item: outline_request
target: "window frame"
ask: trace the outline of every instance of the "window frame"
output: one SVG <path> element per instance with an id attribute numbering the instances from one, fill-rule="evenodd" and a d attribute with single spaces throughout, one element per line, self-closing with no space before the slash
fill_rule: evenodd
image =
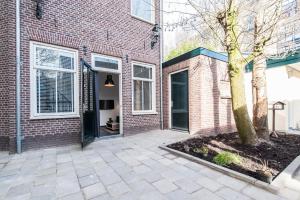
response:
<path id="1" fill-rule="evenodd" d="M 151 0 L 151 4 L 154 6 L 152 11 L 151 12 L 151 19 L 150 21 L 134 14 L 133 11 L 133 1 L 135 0 L 131 0 L 130 3 L 131 3 L 130 8 L 130 10 L 131 16 L 142 21 L 149 23 L 154 25 L 155 23 L 155 14 L 156 14 L 155 10 L 156 6 L 155 4 L 155 0 Z"/>
<path id="2" fill-rule="evenodd" d="M 79 79 L 78 66 L 78 51 L 76 50 L 59 46 L 36 42 L 31 41 L 30 44 L 30 119 L 46 119 L 69 118 L 76 118 L 80 117 L 79 114 L 79 87 L 78 83 Z M 54 72 L 68 72 L 74 74 L 73 84 L 74 102 L 73 108 L 74 106 L 74 112 L 66 112 L 46 113 L 38 113 L 37 110 L 37 83 L 36 85 L 37 79 L 37 70 L 46 70 Z M 74 58 L 74 69 L 66 69 L 50 67 L 45 67 L 47 66 L 41 67 L 36 65 L 36 47 L 41 47 L 46 49 L 57 50 L 68 53 L 73 54 Z"/>
<path id="3" fill-rule="evenodd" d="M 131 76 L 132 80 L 132 114 L 135 115 L 159 114 L 156 111 L 156 72 L 155 65 L 141 62 L 133 61 L 131 65 L 131 72 L 132 72 Z M 135 104 L 134 99 L 134 81 L 137 80 L 152 82 L 152 92 L 151 90 L 152 98 L 152 109 L 150 110 L 135 110 L 134 107 Z M 148 68 L 152 69 L 152 79 L 134 77 L 134 65 L 138 65 L 139 66 Z"/>

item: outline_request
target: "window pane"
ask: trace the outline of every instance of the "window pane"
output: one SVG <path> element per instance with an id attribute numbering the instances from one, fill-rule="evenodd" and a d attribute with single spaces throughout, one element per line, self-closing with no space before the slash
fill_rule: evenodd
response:
<path id="1" fill-rule="evenodd" d="M 40 66 L 53 67 L 58 67 L 58 59 L 59 57 L 58 52 L 51 49 L 41 48 L 43 47 L 37 47 L 36 50 L 36 64 Z"/>
<path id="2" fill-rule="evenodd" d="M 95 57 L 95 66 L 98 67 L 102 68 L 113 69 L 118 70 L 118 61 L 113 59 L 106 58 L 100 57 Z"/>
<path id="3" fill-rule="evenodd" d="M 153 83 L 149 82 L 144 81 L 143 84 L 143 89 L 144 95 L 143 93 L 144 101 L 144 110 L 152 110 L 152 84 Z"/>
<path id="4" fill-rule="evenodd" d="M 56 72 L 54 72 L 43 70 L 38 70 L 37 73 L 37 100 L 38 110 L 37 108 L 38 113 L 55 113 L 56 111 Z"/>
<path id="5" fill-rule="evenodd" d="M 73 82 L 74 84 L 73 78 L 74 80 L 74 74 L 72 73 L 58 72 L 57 81 L 57 94 L 58 112 L 73 112 L 74 110 L 74 87 Z"/>
<path id="6" fill-rule="evenodd" d="M 36 47 L 36 65 L 40 66 L 49 67 L 61 68 L 68 69 L 74 69 L 74 55 L 71 53 L 64 52 L 62 51 L 56 50 L 40 47 Z"/>
<path id="7" fill-rule="evenodd" d="M 59 61 L 60 61 L 60 65 L 59 68 L 70 69 L 74 69 L 74 58 L 69 56 L 63 55 L 61 55 Z"/>
<path id="8" fill-rule="evenodd" d="M 152 69 L 150 68 L 140 66 L 136 65 L 134 65 L 134 77 L 143 78 L 153 79 L 152 78 Z"/>
<path id="9" fill-rule="evenodd" d="M 136 80 L 134 80 L 134 110 L 142 110 L 142 81 Z"/>
<path id="10" fill-rule="evenodd" d="M 151 18 L 152 13 L 152 9 L 153 11 L 154 9 L 152 6 L 152 0 L 133 0 L 132 3 L 132 12 L 134 15 L 139 17 L 143 19 L 148 21 L 152 21 L 152 16 Z"/>

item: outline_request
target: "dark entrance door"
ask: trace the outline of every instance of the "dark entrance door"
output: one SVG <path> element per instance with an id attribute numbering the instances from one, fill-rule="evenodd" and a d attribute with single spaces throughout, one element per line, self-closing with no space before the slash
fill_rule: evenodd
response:
<path id="1" fill-rule="evenodd" d="M 186 70 L 181 72 L 174 74 L 171 75 L 171 127 L 175 129 L 186 130 L 190 129 L 189 128 L 189 115 L 188 106 L 189 108 L 188 101 L 188 71 Z"/>
<path id="2" fill-rule="evenodd" d="M 90 143 L 94 141 L 95 137 L 99 136 L 98 124 L 99 122 L 99 99 L 98 90 L 99 92 L 97 81 L 98 83 L 97 76 L 97 72 L 93 71 L 90 65 L 82 59 L 81 60 L 81 115 L 81 143 L 83 147 Z"/>

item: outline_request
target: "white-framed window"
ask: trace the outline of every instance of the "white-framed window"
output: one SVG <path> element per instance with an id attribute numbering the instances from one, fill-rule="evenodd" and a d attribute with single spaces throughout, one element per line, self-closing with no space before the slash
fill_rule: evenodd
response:
<path id="1" fill-rule="evenodd" d="M 155 22 L 155 4 L 154 0 L 131 0 L 131 15 L 140 19 L 154 24 Z"/>
<path id="2" fill-rule="evenodd" d="M 155 87 L 156 89 L 155 82 L 155 65 L 153 65 L 137 62 L 133 62 L 132 65 L 132 94 L 133 104 L 132 106 L 133 114 L 156 114 L 156 98 Z"/>
<path id="3" fill-rule="evenodd" d="M 77 57 L 77 51 L 61 47 L 45 44 L 35 42 L 31 42 L 31 72 L 30 70 L 31 78 L 31 118 L 56 118 L 79 117 L 78 93 L 79 87 L 78 88 Z"/>

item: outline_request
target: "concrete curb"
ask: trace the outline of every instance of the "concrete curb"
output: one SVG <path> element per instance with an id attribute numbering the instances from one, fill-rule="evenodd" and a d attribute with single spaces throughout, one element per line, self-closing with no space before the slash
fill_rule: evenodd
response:
<path id="1" fill-rule="evenodd" d="M 185 158 L 189 160 L 203 165 L 220 172 L 234 178 L 236 178 L 243 181 L 258 187 L 262 189 L 266 190 L 275 194 L 278 194 L 280 189 L 276 186 L 272 185 L 272 183 L 270 184 L 264 182 L 256 179 L 247 175 L 245 175 L 227 168 L 220 166 L 210 162 L 204 160 L 193 156 L 176 150 L 170 148 L 166 146 L 159 146 L 160 148 L 169 152 L 177 155 L 181 157 Z"/>
<path id="2" fill-rule="evenodd" d="M 293 176 L 294 174 L 297 170 L 300 165 L 300 156 L 298 156 L 293 162 L 289 164 L 287 168 L 278 175 L 276 179 L 272 182 L 272 186 L 273 185 L 277 187 L 283 188 L 284 187 L 288 187 L 296 190 L 300 190 L 300 186 L 299 182 L 293 179 Z"/>

